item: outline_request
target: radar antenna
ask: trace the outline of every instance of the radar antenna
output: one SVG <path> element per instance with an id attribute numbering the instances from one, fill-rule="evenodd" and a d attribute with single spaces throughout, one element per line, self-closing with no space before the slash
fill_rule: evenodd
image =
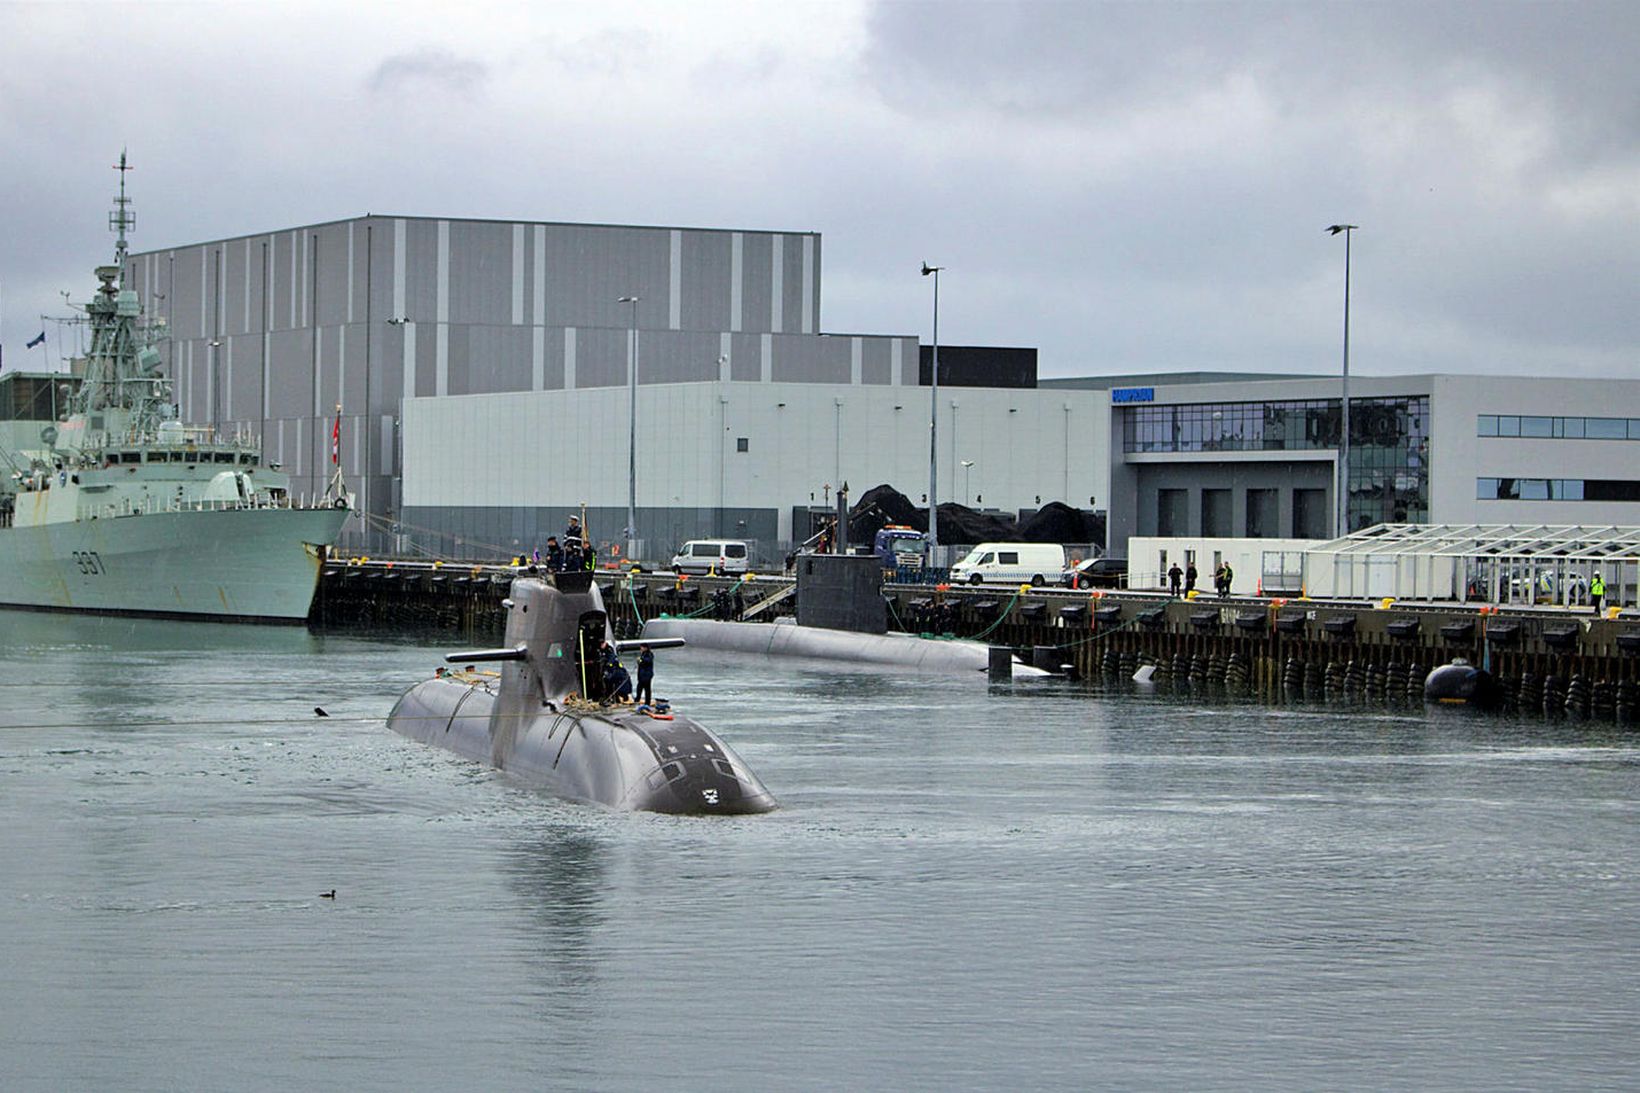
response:
<path id="1" fill-rule="evenodd" d="M 127 253 L 126 230 L 136 228 L 136 218 L 134 212 L 130 207 L 132 200 L 125 195 L 125 174 L 134 168 L 128 165 L 126 151 L 122 149 L 119 162 L 112 168 L 120 172 L 120 185 L 119 194 L 115 201 L 115 209 L 109 213 L 109 229 L 117 232 L 116 264 L 123 270 Z"/>

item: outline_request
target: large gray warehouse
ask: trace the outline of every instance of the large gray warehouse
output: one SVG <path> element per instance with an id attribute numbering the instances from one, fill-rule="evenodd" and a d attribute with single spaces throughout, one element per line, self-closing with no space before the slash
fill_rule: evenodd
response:
<path id="1" fill-rule="evenodd" d="M 405 496 L 401 407 L 408 398 L 577 390 L 625 386 L 634 325 L 641 383 L 650 386 L 692 381 L 815 382 L 885 386 L 899 383 L 917 348 L 915 336 L 818 337 L 821 253 L 818 234 L 364 216 L 350 220 L 133 255 L 129 282 L 170 325 L 170 354 L 183 418 L 262 434 L 268 454 L 310 492 L 320 492 L 330 472 L 332 417 L 341 406 L 341 465 L 367 514 L 414 524 Z M 596 423 L 593 451 L 579 455 L 547 437 L 527 457 L 535 473 L 549 478 L 580 458 L 624 461 L 624 412 Z M 472 483 L 507 470 L 474 451 L 438 450 Z M 624 508 L 624 476 L 619 493 L 587 497 L 583 489 L 565 490 L 557 504 L 564 510 L 582 500 Z M 534 514 L 508 520 L 509 534 L 535 535 Z M 543 527 L 559 523 L 560 511 L 542 515 Z M 675 418 L 645 430 L 680 427 Z"/>

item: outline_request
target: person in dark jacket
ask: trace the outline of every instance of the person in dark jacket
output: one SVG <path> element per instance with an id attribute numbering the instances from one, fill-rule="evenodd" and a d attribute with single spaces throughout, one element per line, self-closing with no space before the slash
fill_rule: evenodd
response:
<path id="1" fill-rule="evenodd" d="M 600 642 L 599 653 L 603 671 L 604 693 L 607 700 L 620 701 L 629 701 L 633 691 L 631 677 L 620 661 L 614 646 L 605 640 Z"/>
<path id="2" fill-rule="evenodd" d="M 561 571 L 564 567 L 564 551 L 556 536 L 549 536 L 546 546 L 546 564 L 548 569 L 553 572 Z"/>
<path id="3" fill-rule="evenodd" d="M 638 659 L 637 686 L 635 701 L 641 705 L 647 705 L 653 703 L 652 690 L 652 682 L 654 675 L 654 653 L 648 644 L 641 644 Z"/>
<path id="4" fill-rule="evenodd" d="M 1167 572 L 1170 594 L 1176 597 L 1180 595 L 1181 581 L 1183 572 L 1175 561 Z"/>
<path id="5" fill-rule="evenodd" d="M 1184 588 L 1186 596 L 1195 589 L 1198 578 L 1198 571 L 1193 561 L 1187 565 L 1185 572 L 1185 583 Z"/>

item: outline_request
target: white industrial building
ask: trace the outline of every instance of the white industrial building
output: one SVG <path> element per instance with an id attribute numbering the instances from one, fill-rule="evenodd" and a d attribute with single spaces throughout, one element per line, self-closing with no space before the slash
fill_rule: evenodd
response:
<path id="1" fill-rule="evenodd" d="M 722 378 L 718 382 L 640 385 L 638 401 L 638 528 L 654 558 L 688 537 L 723 535 L 769 543 L 769 553 L 794 537 L 792 509 L 827 505 L 839 483 L 848 483 L 855 495 L 887 482 L 920 503 L 928 486 L 930 389 L 916 386 L 819 383 L 737 382 Z M 422 525 L 443 529 L 460 525 L 479 541 L 528 547 L 530 524 L 520 512 L 560 514 L 583 500 L 594 503 L 593 532 L 617 539 L 626 517 L 628 392 L 624 389 L 408 399 L 404 412 L 406 510 Z M 1087 453 L 1101 451 L 1108 418 L 1100 399 L 1032 389 L 942 388 L 939 394 L 940 499 L 992 508 L 1028 508 L 1066 497 L 1090 501 L 1099 491 L 1103 467 Z"/>

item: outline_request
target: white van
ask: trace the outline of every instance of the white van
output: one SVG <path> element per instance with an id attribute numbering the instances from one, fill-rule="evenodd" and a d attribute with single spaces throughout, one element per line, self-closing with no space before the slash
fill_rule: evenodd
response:
<path id="1" fill-rule="evenodd" d="M 950 582 L 979 584 L 983 582 L 1027 583 L 1037 586 L 1063 581 L 1066 567 L 1064 549 L 1061 544 L 1024 543 L 981 543 L 950 569 Z"/>
<path id="2" fill-rule="evenodd" d="M 670 562 L 673 573 L 693 573 L 702 574 L 713 571 L 721 575 L 728 574 L 739 575 L 748 572 L 748 543 L 740 540 L 697 540 L 686 542 Z"/>

